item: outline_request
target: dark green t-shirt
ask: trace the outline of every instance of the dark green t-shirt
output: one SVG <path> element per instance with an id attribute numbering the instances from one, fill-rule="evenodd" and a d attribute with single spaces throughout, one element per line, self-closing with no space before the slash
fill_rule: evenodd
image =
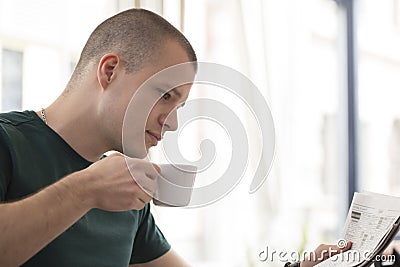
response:
<path id="1" fill-rule="evenodd" d="M 96 266 L 125 267 L 130 264 L 147 262 L 159 257 L 169 250 L 170 246 L 157 226 L 151 213 L 149 203 L 140 211 L 133 210 L 124 212 L 109 212 L 97 209 L 92 209 L 73 225 L 24 264 L 23 266 L 51 266 L 64 267 Z M 26 111 L 22 112 L 13 112 L 0 114 L 0 203 L 18 199 L 36 192 L 69 174 L 87 167 L 91 164 L 74 151 L 60 136 L 45 124 L 34 111 Z"/>

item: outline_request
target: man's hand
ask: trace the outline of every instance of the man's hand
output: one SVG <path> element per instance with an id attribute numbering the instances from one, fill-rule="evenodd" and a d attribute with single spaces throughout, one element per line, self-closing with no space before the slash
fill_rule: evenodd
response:
<path id="1" fill-rule="evenodd" d="M 137 210 L 144 208 L 145 204 L 151 201 L 153 195 L 157 188 L 157 179 L 160 170 L 158 166 L 147 161 L 139 159 L 130 158 L 119 153 L 115 153 L 93 164 L 83 171 L 85 178 L 81 180 L 80 184 L 86 192 L 86 196 L 91 200 L 90 205 L 94 208 L 110 211 L 122 211 L 134 209 Z"/>
<path id="2" fill-rule="evenodd" d="M 345 248 L 340 248 L 336 245 L 330 245 L 322 244 L 317 247 L 312 254 L 307 255 L 306 259 L 305 260 L 301 262 L 300 267 L 310 267 L 315 265 L 337 254 L 341 253 L 350 249 L 352 244 L 348 242 Z"/>

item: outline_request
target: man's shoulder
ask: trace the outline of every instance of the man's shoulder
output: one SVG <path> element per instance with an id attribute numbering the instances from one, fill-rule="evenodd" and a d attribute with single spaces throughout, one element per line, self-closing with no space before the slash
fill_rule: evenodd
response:
<path id="1" fill-rule="evenodd" d="M 13 112 L 0 113 L 0 139 L 7 143 L 11 144 L 18 143 L 26 139 L 26 136 L 33 135 L 35 130 L 33 129 L 37 129 L 38 123 L 40 122 L 40 118 L 36 115 L 34 111 L 11 111 Z M 34 117 L 37 116 L 38 120 Z"/>
<path id="2" fill-rule="evenodd" d="M 10 125 L 17 126 L 23 123 L 29 122 L 33 120 L 34 120 L 33 111 L 13 111 L 5 113 L 0 113 L 0 124 L 3 125 Z"/>

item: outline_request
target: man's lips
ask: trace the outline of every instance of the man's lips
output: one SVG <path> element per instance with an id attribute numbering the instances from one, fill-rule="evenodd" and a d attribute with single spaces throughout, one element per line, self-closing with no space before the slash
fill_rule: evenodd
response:
<path id="1" fill-rule="evenodd" d="M 162 140 L 161 139 L 161 136 L 154 133 L 150 131 L 146 130 L 146 133 L 151 137 L 152 141 L 152 142 L 154 146 L 157 145 L 158 141 Z"/>

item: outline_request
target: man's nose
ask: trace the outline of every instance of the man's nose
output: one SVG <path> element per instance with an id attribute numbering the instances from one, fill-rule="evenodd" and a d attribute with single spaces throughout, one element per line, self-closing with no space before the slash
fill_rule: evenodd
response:
<path id="1" fill-rule="evenodd" d="M 161 121 L 162 126 L 163 124 L 164 130 L 165 131 L 176 131 L 178 127 L 177 112 L 176 108 L 175 110 L 174 108 L 168 115 L 164 116 L 162 116 Z"/>

